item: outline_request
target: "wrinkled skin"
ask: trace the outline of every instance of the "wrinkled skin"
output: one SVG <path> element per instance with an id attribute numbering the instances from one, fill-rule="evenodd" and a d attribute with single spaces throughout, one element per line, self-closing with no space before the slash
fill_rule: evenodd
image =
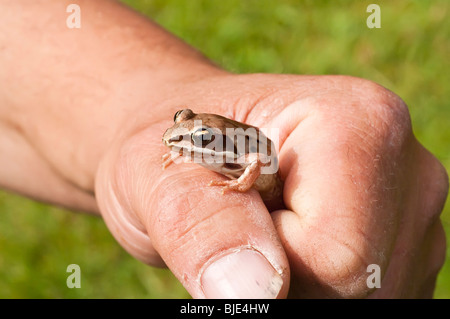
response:
<path id="1" fill-rule="evenodd" d="M 206 186 L 212 173 L 194 164 L 177 165 L 165 171 L 159 170 L 159 157 L 164 151 L 158 135 L 170 120 L 156 122 L 118 145 L 116 150 L 103 163 L 97 188 L 101 202 L 117 202 L 103 192 L 106 183 L 111 183 L 121 208 L 105 210 L 121 219 L 105 215 L 111 230 L 120 227 L 113 220 L 131 219 L 130 230 L 136 225 L 150 233 L 149 241 L 138 248 L 146 250 L 144 259 L 134 247 L 128 247 L 130 252 L 151 263 L 159 263 L 159 255 L 152 247 L 166 254 L 164 259 L 173 271 L 186 273 L 185 259 L 192 258 L 192 250 L 199 259 L 188 271 L 194 278 L 209 256 L 211 247 L 221 250 L 238 245 L 236 238 L 229 237 L 229 233 L 246 231 L 251 236 L 265 236 L 275 228 L 288 258 L 291 272 L 290 297 L 363 297 L 369 294 L 381 297 L 431 297 L 437 272 L 444 262 L 445 240 L 439 214 L 442 210 L 447 188 L 445 171 L 436 159 L 419 144 L 412 134 L 408 111 L 403 102 L 390 91 L 367 81 L 346 77 L 309 77 L 274 75 L 221 76 L 209 82 L 215 93 L 211 97 L 199 94 L 206 102 L 192 102 L 187 104 L 203 105 L 210 100 L 220 100 L 224 105 L 202 108 L 202 112 L 224 109 L 224 114 L 235 114 L 235 118 L 262 127 L 280 127 L 280 169 L 285 180 L 284 199 L 289 210 L 272 212 L 273 226 L 262 211 L 258 193 L 222 195 L 218 189 Z M 368 264 L 379 264 L 384 277 L 382 288 L 373 292 L 366 286 Z M 259 204 L 252 205 L 237 200 L 233 211 L 225 210 L 238 195 Z M 153 177 L 152 183 L 145 182 L 140 175 Z M 209 202 L 216 203 L 214 209 L 204 210 Z M 131 206 L 137 212 L 135 216 L 127 216 Z M 269 254 L 276 254 L 276 246 L 267 248 Z M 230 227 L 228 233 L 221 232 L 224 223 Z M 207 91 L 204 84 L 200 84 L 199 92 Z M 198 183 L 187 183 L 194 176 Z M 215 92 L 226 92 L 222 98 Z M 150 144 L 146 149 L 136 146 Z M 128 239 L 121 242 L 127 248 Z M 264 224 L 264 233 L 258 226 Z M 182 101 L 169 103 L 179 105 Z"/>
<path id="2" fill-rule="evenodd" d="M 0 15 L 4 24 L 10 26 L 11 34 L 0 35 L 0 70 L 0 153 L 0 182 L 3 187 L 43 201 L 101 214 L 115 238 L 130 254 L 150 265 L 168 266 L 195 298 L 216 296 L 221 287 L 203 274 L 208 265 L 226 252 L 250 248 L 261 253 L 282 280 L 272 297 L 356 297 L 419 298 L 432 296 L 436 277 L 445 259 L 445 237 L 439 217 L 448 191 L 448 178 L 443 166 L 414 138 L 407 106 L 395 94 L 367 80 L 342 76 L 307 76 L 264 74 L 234 75 L 218 69 L 193 50 L 145 19 L 111 1 L 80 1 L 85 13 L 82 27 L 90 32 L 70 33 L 55 22 L 64 4 L 48 1 L 37 1 L 25 8 L 19 3 L 7 2 L 10 15 Z M 172 165 L 161 171 L 161 156 L 167 151 L 161 140 L 162 133 L 171 126 L 174 113 L 183 106 L 188 106 L 196 112 L 217 113 L 255 126 L 280 128 L 280 169 L 285 182 L 284 199 L 287 209 L 268 213 L 257 191 L 222 193 L 219 187 L 208 187 L 209 180 L 220 176 L 195 164 Z M 40 36 L 39 25 L 31 30 L 16 17 L 42 9 L 39 22 L 50 25 L 68 41 L 55 47 Z M 382 280 L 380 289 L 370 289 L 366 283 L 370 263 L 380 265 Z M 36 51 L 25 60 L 22 42 L 14 41 L 24 35 Z M 104 20 L 90 19 L 90 13 L 102 11 Z M 238 287 L 232 296 L 253 297 Z M 95 34 L 109 32 L 107 43 Z M 57 61 L 41 69 L 42 61 Z M 163 43 L 155 51 L 153 42 Z M 137 48 L 147 51 L 145 58 Z"/>

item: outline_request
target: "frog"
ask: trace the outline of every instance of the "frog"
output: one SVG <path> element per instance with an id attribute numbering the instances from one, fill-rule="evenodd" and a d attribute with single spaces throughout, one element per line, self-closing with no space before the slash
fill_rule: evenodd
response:
<path id="1" fill-rule="evenodd" d="M 164 132 L 162 139 L 163 144 L 171 150 L 162 156 L 162 168 L 165 169 L 180 157 L 186 162 L 194 162 L 212 171 L 227 177 L 229 179 L 214 179 L 210 181 L 209 186 L 222 186 L 222 194 L 231 191 L 246 192 L 253 188 L 257 190 L 268 207 L 281 207 L 283 183 L 278 168 L 278 159 L 275 145 L 258 127 L 243 123 L 217 114 L 207 113 L 194 113 L 189 107 L 176 112 L 173 119 L 174 124 Z"/>

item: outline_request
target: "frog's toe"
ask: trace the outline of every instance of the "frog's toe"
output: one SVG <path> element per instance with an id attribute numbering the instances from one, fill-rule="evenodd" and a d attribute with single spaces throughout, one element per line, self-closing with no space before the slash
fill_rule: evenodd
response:
<path id="1" fill-rule="evenodd" d="M 227 186 L 229 181 L 225 180 L 211 180 L 208 185 L 211 186 Z"/>

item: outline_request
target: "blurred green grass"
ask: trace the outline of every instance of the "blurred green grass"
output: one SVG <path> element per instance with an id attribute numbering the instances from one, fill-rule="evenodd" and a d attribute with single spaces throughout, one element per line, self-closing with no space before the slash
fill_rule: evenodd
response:
<path id="1" fill-rule="evenodd" d="M 374 1 L 328 1 L 308 0 L 300 1 L 238 0 L 218 1 L 147 0 L 137 1 L 123 1 L 153 19 L 170 31 L 205 53 L 210 58 L 228 70 L 244 73 L 258 72 L 309 74 L 346 74 L 370 79 L 383 85 L 401 96 L 410 108 L 414 131 L 419 140 L 450 170 L 450 105 L 447 100 L 450 96 L 450 2 L 446 0 L 424 1 L 377 1 L 381 8 L 381 29 L 368 29 L 366 25 L 366 7 Z M 148 267 L 133 259 L 119 247 L 99 218 L 69 212 L 0 191 L 0 298 L 179 298 L 189 296 L 169 271 Z M 450 258 L 448 253 L 446 263 L 438 278 L 435 298 L 450 298 Z M 80 264 L 82 272 L 82 289 L 68 289 L 65 284 L 67 276 L 66 267 L 72 263 Z M 446 231 L 450 236 L 450 206 L 447 202 L 442 217 Z"/>

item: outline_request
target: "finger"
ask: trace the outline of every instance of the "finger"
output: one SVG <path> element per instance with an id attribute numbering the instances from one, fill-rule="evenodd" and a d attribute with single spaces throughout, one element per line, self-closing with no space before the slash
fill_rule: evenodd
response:
<path id="1" fill-rule="evenodd" d="M 386 112 L 387 119 L 379 118 L 373 114 L 366 114 L 366 121 L 353 121 L 339 116 L 339 112 L 321 108 L 316 105 L 317 109 L 313 112 L 294 130 L 283 144 L 280 154 L 280 168 L 289 168 L 283 172 L 286 177 L 284 193 L 285 203 L 290 210 L 279 211 L 272 215 L 291 264 L 291 269 L 294 279 L 291 291 L 297 296 L 320 297 L 326 296 L 341 297 L 362 297 L 370 293 L 366 281 L 368 275 L 367 266 L 371 264 L 380 265 L 383 275 L 394 246 L 401 209 L 399 200 L 401 191 L 399 178 L 407 167 L 394 167 L 398 165 L 399 152 L 404 150 L 406 137 L 393 135 L 403 131 L 395 121 L 395 114 Z M 377 125 L 382 121 L 388 121 L 382 127 L 388 127 L 392 134 L 387 129 L 375 131 L 372 126 Z M 341 106 L 337 100 L 335 105 L 337 109 Z M 359 127 L 353 127 L 354 123 L 358 123 Z M 301 290 L 293 291 L 300 286 Z"/>
<path id="2" fill-rule="evenodd" d="M 422 273 L 418 274 L 424 276 L 423 286 L 419 288 L 419 298 L 432 298 L 435 291 L 436 281 L 437 277 L 445 262 L 446 256 L 446 242 L 445 231 L 441 221 L 436 221 L 429 231 L 421 253 L 428 256 L 421 256 L 425 265 Z"/>
<path id="3" fill-rule="evenodd" d="M 416 154 L 412 157 L 416 159 L 414 168 L 415 180 L 420 182 L 409 183 L 406 199 L 405 212 L 402 216 L 394 249 L 381 284 L 381 288 L 371 294 L 371 298 L 432 298 L 437 275 L 445 260 L 446 243 L 444 231 L 439 217 L 444 205 L 447 190 L 446 175 L 438 161 L 417 142 L 415 148 Z"/>
<path id="4" fill-rule="evenodd" d="M 198 298 L 272 298 L 286 296 L 289 284 L 289 269 L 286 257 L 269 214 L 256 191 L 245 193 L 228 192 L 222 195 L 221 187 L 208 187 L 209 180 L 221 177 L 195 164 L 174 164 L 161 171 L 161 156 L 165 150 L 159 139 L 155 140 L 155 132 L 164 132 L 163 126 L 143 131 L 132 138 L 122 147 L 117 157 L 120 164 L 121 193 L 129 204 L 125 207 L 121 204 L 122 214 L 135 228 L 148 235 L 148 241 L 137 243 L 129 236 L 120 243 L 127 241 L 126 248 L 132 251 L 142 244 L 152 246 L 193 297 Z M 113 218 L 107 217 L 111 232 L 120 238 L 121 229 L 110 223 Z M 140 251 L 152 252 L 153 250 L 141 247 Z"/>
<path id="5" fill-rule="evenodd" d="M 160 267 L 165 266 L 164 262 L 153 246 L 153 245 L 144 226 L 141 222 L 132 205 L 128 192 L 129 186 L 131 182 L 124 177 L 123 172 L 126 168 L 126 162 L 119 158 L 133 155 L 132 149 L 125 147 L 121 148 L 119 142 L 111 148 L 109 155 L 100 163 L 96 178 L 95 191 L 97 201 L 100 211 L 105 222 L 112 234 L 122 247 L 134 257 L 147 264 Z"/>

